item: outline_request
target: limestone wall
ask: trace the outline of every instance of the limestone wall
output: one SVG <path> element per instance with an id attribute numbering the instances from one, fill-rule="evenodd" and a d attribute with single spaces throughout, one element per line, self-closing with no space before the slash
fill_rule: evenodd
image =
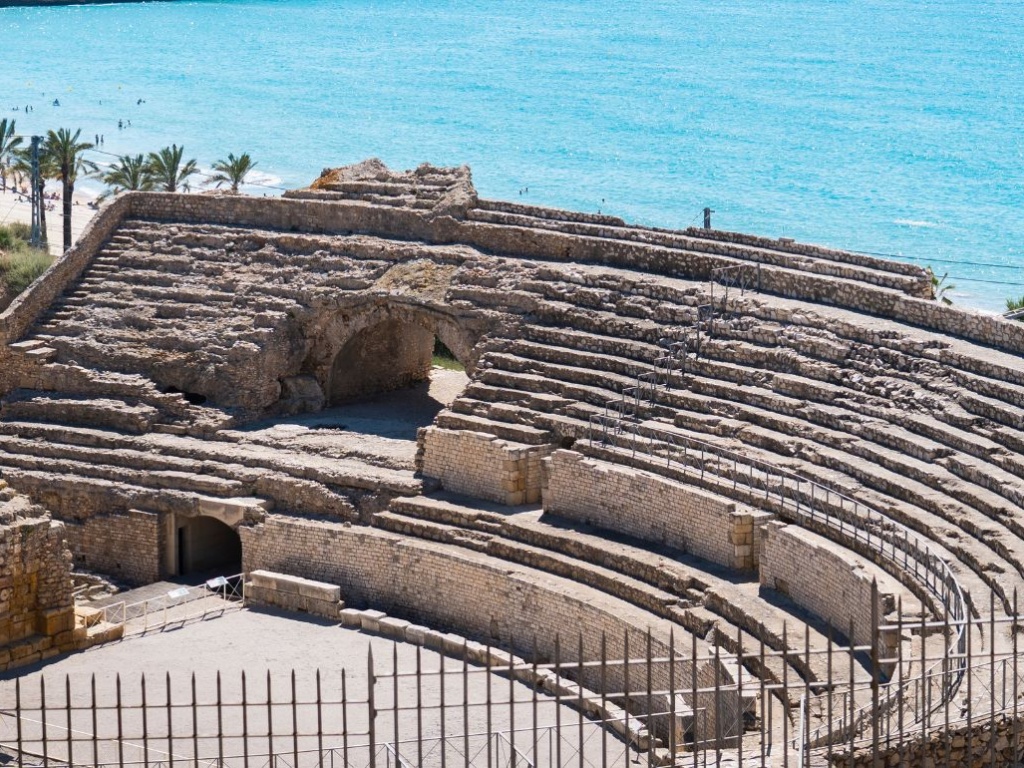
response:
<path id="1" fill-rule="evenodd" d="M 853 627 L 853 642 L 857 645 L 871 645 L 879 623 L 883 623 L 894 602 L 894 596 L 880 590 L 873 595 L 872 578 L 862 561 L 850 552 L 803 528 L 772 522 L 760 528 L 761 548 L 760 579 L 761 587 L 778 591 L 815 616 L 829 623 L 840 633 L 848 634 L 851 620 Z M 888 655 L 899 639 L 892 633 L 884 633 L 880 639 L 882 655 Z"/>
<path id="2" fill-rule="evenodd" d="M 501 439 L 489 433 L 428 427 L 420 432 L 422 448 L 421 471 L 425 477 L 439 480 L 445 489 L 455 492 L 508 505 L 516 505 L 539 502 L 541 498 L 541 460 L 551 449 L 547 446 L 532 446 Z"/>
<path id="3" fill-rule="evenodd" d="M 651 473 L 621 467 L 567 450 L 557 450 L 544 463 L 544 510 L 563 517 L 679 549 L 730 568 L 750 570 L 758 566 L 758 550 L 754 527 L 773 518 L 771 514 L 741 508 L 734 502 Z"/>
<path id="4" fill-rule="evenodd" d="M 0 510 L 0 671 L 37 661 L 76 647 L 75 624 L 71 575 L 71 555 L 66 542 L 64 526 L 53 521 L 38 508 L 29 508 L 26 504 L 23 510 L 33 516 L 24 516 L 5 508 Z M 3 494 L 3 502 L 11 499 L 8 491 Z"/>
<path id="5" fill-rule="evenodd" d="M 345 602 L 354 607 L 371 607 L 435 628 L 450 628 L 470 638 L 494 643 L 514 652 L 529 652 L 534 646 L 545 659 L 554 658 L 556 637 L 561 636 L 560 658 L 567 662 L 578 661 L 580 639 L 584 660 L 600 659 L 602 634 L 606 639 L 609 656 L 621 657 L 627 638 L 634 659 L 645 653 L 649 629 L 653 656 L 667 656 L 672 625 L 628 603 L 564 579 L 525 568 L 472 551 L 408 538 L 377 529 L 325 522 L 310 522 L 270 514 L 262 525 L 240 527 L 246 572 L 260 569 L 296 575 L 339 586 Z M 714 735 L 715 701 L 710 693 L 698 700 L 698 732 Z M 729 733 L 728 722 L 734 722 L 740 705 L 734 693 L 720 695 L 718 705 L 724 732 Z M 697 663 L 700 685 L 713 686 L 716 674 L 710 661 Z M 668 688 L 668 664 L 654 665 L 655 688 Z M 676 679 L 683 688 L 692 676 L 689 661 L 677 663 Z M 608 668 L 608 687 L 612 690 L 621 685 L 621 664 Z M 600 691 L 599 669 L 585 671 L 583 684 Z M 680 653 L 690 648 L 682 630 L 674 627 Z M 699 653 L 708 651 L 701 641 Z"/>
<path id="6" fill-rule="evenodd" d="M 157 581 L 161 576 L 161 562 L 164 549 L 163 530 L 157 513 L 129 509 L 127 512 L 112 512 L 96 515 L 80 521 L 66 521 L 68 543 L 74 552 L 77 566 L 83 569 L 101 571 L 129 584 L 142 585 Z"/>

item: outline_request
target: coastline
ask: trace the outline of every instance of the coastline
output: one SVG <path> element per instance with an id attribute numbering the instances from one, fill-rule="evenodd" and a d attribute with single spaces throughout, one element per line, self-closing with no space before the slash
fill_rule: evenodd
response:
<path id="1" fill-rule="evenodd" d="M 31 203 L 8 187 L 8 190 L 0 192 L 0 226 L 16 222 L 31 224 Z M 93 196 L 75 191 L 72 213 L 72 231 L 73 241 L 77 242 L 82 232 L 98 211 L 87 204 L 95 200 Z M 62 203 L 59 199 L 48 201 L 54 204 L 53 210 L 47 210 L 47 237 L 50 254 L 59 255 L 63 250 L 63 232 Z M 53 191 L 48 188 L 47 193 Z"/>
<path id="2" fill-rule="evenodd" d="M 0 8 L 17 7 L 48 7 L 82 5 L 102 5 L 147 2 L 170 2 L 173 0 L 0 0 Z"/>

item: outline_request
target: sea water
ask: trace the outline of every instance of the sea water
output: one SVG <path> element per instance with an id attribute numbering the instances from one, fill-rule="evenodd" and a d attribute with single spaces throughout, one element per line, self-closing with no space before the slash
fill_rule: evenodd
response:
<path id="1" fill-rule="evenodd" d="M 632 222 L 678 228 L 701 222 L 701 208 L 711 207 L 713 226 L 897 256 L 951 275 L 956 303 L 993 310 L 1024 291 L 1024 19 L 1018 0 L 435 0 L 212 0 L 0 10 L 0 116 L 15 117 L 20 134 L 60 127 L 81 128 L 84 138 L 105 137 L 97 162 L 178 143 L 205 168 L 229 153 L 249 152 L 258 163 L 256 195 L 308 184 L 322 169 L 376 156 L 397 169 L 420 164 L 469 164 L 482 196 L 618 215 Z"/>

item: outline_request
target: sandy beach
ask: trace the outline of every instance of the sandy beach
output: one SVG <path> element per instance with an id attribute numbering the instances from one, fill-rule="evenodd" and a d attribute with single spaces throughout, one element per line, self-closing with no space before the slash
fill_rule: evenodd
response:
<path id="1" fill-rule="evenodd" d="M 27 224 L 31 223 L 31 206 L 26 197 L 17 194 L 9 188 L 0 193 L 0 226 L 16 222 L 21 222 Z M 46 211 L 46 219 L 49 249 L 52 254 L 60 254 L 63 249 L 63 229 L 62 200 L 46 200 L 53 208 Z M 76 241 L 87 224 L 97 212 L 87 204 L 93 199 L 88 195 L 76 192 L 72 215 L 72 237 Z M 48 184 L 46 192 L 50 194 L 57 190 L 57 185 Z"/>

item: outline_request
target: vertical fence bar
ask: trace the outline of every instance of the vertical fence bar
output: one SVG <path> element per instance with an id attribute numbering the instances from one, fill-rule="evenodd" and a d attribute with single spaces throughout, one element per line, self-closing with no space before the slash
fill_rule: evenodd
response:
<path id="1" fill-rule="evenodd" d="M 995 718 L 996 709 L 995 704 L 995 644 L 995 594 L 990 589 L 989 596 L 990 606 L 989 604 L 990 617 L 988 641 L 989 642 L 990 706 L 989 726 L 991 730 L 989 737 L 989 766 L 995 766 L 996 723 Z"/>
<path id="2" fill-rule="evenodd" d="M 879 658 L 879 600 L 877 579 L 872 579 L 871 594 L 871 661 L 872 731 L 872 768 L 879 768 L 879 725 L 880 678 L 881 672 Z"/>
<path id="3" fill-rule="evenodd" d="M 972 720 L 973 687 L 972 684 L 973 677 L 972 670 L 972 653 L 971 630 L 973 622 L 970 616 L 966 616 L 967 628 L 967 644 L 966 648 L 967 658 L 967 705 L 966 709 L 968 744 L 970 744 L 970 740 L 973 735 Z M 968 756 L 968 763 L 970 760 L 970 756 Z"/>
<path id="4" fill-rule="evenodd" d="M 907 687 L 907 671 L 904 666 L 904 654 L 902 638 L 904 637 L 904 616 L 902 608 L 902 595 L 898 597 L 897 608 L 898 633 L 897 650 L 897 670 L 900 688 L 905 691 Z M 898 696 L 897 704 L 898 710 L 898 734 L 899 764 L 903 766 L 906 754 L 905 723 L 905 695 L 901 692 Z"/>
<path id="5" fill-rule="evenodd" d="M 198 713 L 196 689 L 196 679 L 194 671 L 191 676 L 191 702 L 192 724 L 193 762 L 195 766 L 198 766 L 199 757 L 198 734 Z M 269 671 L 268 673 L 268 681 L 269 679 Z"/>
<path id="6" fill-rule="evenodd" d="M 464 756 L 467 762 L 470 760 L 470 737 L 469 714 L 469 692 L 468 679 L 469 675 L 468 664 L 468 651 L 467 644 L 464 640 L 463 655 L 462 678 L 462 694 L 463 736 Z"/>
<path id="7" fill-rule="evenodd" d="M 171 678 L 169 671 L 168 671 L 165 678 L 166 690 L 166 718 L 168 738 L 168 758 L 171 768 L 173 768 L 174 762 L 173 731 L 172 695 Z M 94 753 L 94 762 L 96 757 Z"/>
<path id="8" fill-rule="evenodd" d="M 439 669 L 440 681 L 440 727 L 441 749 L 441 768 L 446 768 L 447 764 L 447 715 L 445 658 L 441 655 Z M 417 724 L 422 740 L 422 715 L 418 703 Z M 420 656 L 421 646 L 417 646 L 417 666 L 420 670 L 421 661 Z M 419 760 L 422 767 L 422 753 Z M 418 702 L 421 693 L 418 689 Z"/>
<path id="9" fill-rule="evenodd" d="M 770 699 L 770 692 L 766 692 L 766 681 L 765 642 L 763 632 L 759 639 L 759 661 L 760 679 L 759 683 L 760 693 L 761 715 L 759 724 L 760 728 L 760 767 L 766 764 L 768 734 L 771 732 L 767 727 L 767 721 L 772 708 L 772 703 Z"/>
<path id="10" fill-rule="evenodd" d="M 608 720 L 607 697 L 607 652 L 606 633 L 602 630 L 600 653 L 601 658 L 600 675 L 602 718 L 603 720 L 601 732 L 601 766 L 608 766 L 607 741 Z M 537 765 L 536 757 L 535 759 L 535 765 Z"/>
<path id="11" fill-rule="evenodd" d="M 392 651 L 392 696 L 393 718 L 393 732 L 396 763 L 396 768 L 400 767 L 402 759 L 401 756 L 399 716 L 399 680 L 398 659 L 397 642 L 393 642 Z"/>
<path id="12" fill-rule="evenodd" d="M 805 643 L 804 656 L 805 670 L 804 699 L 805 703 L 803 717 L 804 728 L 801 735 L 802 743 L 802 751 L 798 758 L 800 765 L 809 764 L 810 724 L 810 703 L 811 699 L 810 674 L 810 625 L 805 623 L 804 643 Z"/>
<path id="13" fill-rule="evenodd" d="M 691 657 L 690 661 L 691 677 L 691 690 L 693 717 L 693 732 L 692 736 L 693 748 L 693 767 L 697 768 L 700 750 L 699 746 L 704 734 L 703 730 L 706 725 L 706 718 L 701 718 L 700 698 L 698 692 L 697 663 L 698 648 L 696 635 L 691 633 Z"/>
<path id="14" fill-rule="evenodd" d="M 854 635 L 854 624 L 852 616 L 849 621 L 847 639 L 849 650 L 849 675 L 848 716 L 847 727 L 849 743 L 849 768 L 854 768 L 855 764 L 855 702 L 854 698 L 855 682 L 855 647 L 853 639 Z"/>
<path id="15" fill-rule="evenodd" d="M 555 638 L 554 655 L 554 660 L 556 680 L 555 695 L 555 718 L 556 722 L 555 733 L 556 767 L 562 768 L 561 751 L 562 734 L 561 731 L 561 698 L 562 684 L 560 635 L 556 634 Z"/>
<path id="16" fill-rule="evenodd" d="M 653 764 L 654 751 L 653 706 L 652 652 L 652 639 L 650 629 L 648 629 L 645 641 L 646 663 L 646 724 L 648 743 L 648 760 L 649 764 Z"/>
<path id="17" fill-rule="evenodd" d="M 579 747 L 578 751 L 579 763 L 579 768 L 584 768 L 584 709 L 583 690 L 584 672 L 583 645 L 582 632 L 578 633 L 578 647 L 577 651 L 578 659 L 578 675 L 577 679 L 578 699 L 578 731 Z"/>
<path id="18" fill-rule="evenodd" d="M 422 646 L 417 645 L 415 657 L 416 691 L 416 717 L 417 739 L 417 765 L 422 766 L 423 762 L 422 695 Z M 441 688 L 440 699 L 441 733 L 442 761 L 444 752 L 444 729 L 443 725 L 444 719 L 444 657 L 443 654 L 440 658 L 440 666 L 439 676 Z"/>
<path id="19" fill-rule="evenodd" d="M 717 764 L 721 762 L 723 732 L 721 718 L 721 711 L 718 704 L 721 693 L 722 684 L 720 671 L 721 667 L 721 661 L 720 656 L 721 648 L 716 634 L 714 649 L 714 692 L 711 705 L 714 713 L 715 759 Z"/>
<path id="20" fill-rule="evenodd" d="M 293 749 L 294 765 L 298 767 L 298 759 L 299 747 L 298 743 L 299 729 L 297 719 L 297 701 L 296 678 L 295 670 L 292 668 L 290 681 L 291 687 L 291 698 L 292 732 Z"/>
<path id="21" fill-rule="evenodd" d="M 511 651 L 509 654 L 509 715 L 510 721 L 509 730 L 511 761 L 511 768 L 515 768 L 516 761 L 515 738 L 515 686 L 514 663 L 515 658 L 514 653 L 516 646 L 514 640 L 510 643 Z"/>
<path id="22" fill-rule="evenodd" d="M 44 768 L 48 768 L 49 764 L 48 745 L 47 711 L 46 706 L 45 677 L 40 675 L 40 701 L 42 750 L 43 752 L 42 756 Z M 118 712 L 120 715 L 120 702 L 118 702 Z"/>
<path id="23" fill-rule="evenodd" d="M 827 696 L 826 705 L 827 732 L 826 737 L 826 761 L 829 766 L 833 764 L 833 737 L 832 730 L 834 722 L 834 700 L 835 694 L 833 670 L 834 659 L 833 650 L 833 626 L 829 619 L 826 629 L 827 648 L 826 659 L 826 675 L 829 685 L 826 691 Z"/>
<path id="24" fill-rule="evenodd" d="M 1013 592 L 1013 613 L 1011 625 L 1012 645 L 1012 685 L 1013 711 L 1012 726 L 1014 750 L 1020 750 L 1019 715 L 1018 708 L 1019 704 L 1018 659 L 1018 639 L 1019 631 L 1018 594 L 1016 586 Z"/>
<path id="25" fill-rule="evenodd" d="M 66 674 L 65 679 L 66 728 L 67 750 L 67 758 L 69 766 L 73 766 L 74 762 L 73 751 L 73 738 L 70 676 Z M 143 674 L 143 732 L 144 744 L 146 744 L 145 711 L 145 678 Z M 146 766 L 148 767 L 148 749 L 145 753 L 146 757 Z"/>
<path id="26" fill-rule="evenodd" d="M 367 662 L 367 676 L 368 696 L 367 705 L 369 721 L 368 731 L 370 751 L 370 768 L 376 768 L 376 733 L 375 722 L 376 718 L 375 697 L 375 685 L 376 681 L 373 662 L 372 645 L 368 647 Z"/>
<path id="27" fill-rule="evenodd" d="M 267 727 L 268 753 L 274 761 L 274 741 L 273 718 L 272 682 L 269 668 L 266 675 L 266 704 L 267 718 L 268 722 Z"/>
<path id="28" fill-rule="evenodd" d="M 244 669 L 241 674 L 241 703 L 242 725 L 242 740 L 243 758 L 245 766 L 249 764 L 249 741 L 248 718 L 247 678 Z"/>
<path id="29" fill-rule="evenodd" d="M 744 720 L 745 713 L 743 709 L 743 693 L 744 659 L 742 640 L 742 630 L 738 625 L 736 638 L 737 648 L 737 690 L 738 716 L 735 725 L 737 736 L 737 748 L 738 768 L 743 768 L 744 757 L 743 752 Z"/>
<path id="30" fill-rule="evenodd" d="M 537 640 L 535 634 L 532 643 L 532 680 L 533 682 L 531 695 L 532 703 L 532 720 L 531 727 L 533 766 L 539 766 L 538 747 L 538 690 L 539 686 L 538 669 L 538 663 Z"/>
<path id="31" fill-rule="evenodd" d="M 670 627 L 669 644 L 669 667 L 668 671 L 669 677 L 669 708 L 668 741 L 670 757 L 674 764 L 676 755 L 676 724 L 677 720 L 676 713 L 675 649 L 674 632 L 674 627 Z"/>
<path id="32" fill-rule="evenodd" d="M 486 715 L 486 738 L 487 760 L 487 768 L 492 768 L 493 753 L 491 740 L 493 732 L 492 715 L 492 689 L 491 684 L 492 670 L 492 650 L 489 642 L 486 649 L 486 697 L 485 701 Z"/>
<path id="33" fill-rule="evenodd" d="M 99 731 L 96 725 L 96 676 L 94 672 L 89 686 L 92 692 L 92 705 L 90 708 L 92 712 L 92 765 L 99 765 Z M 20 733 L 20 724 L 22 724 L 22 719 L 18 718 L 18 750 L 22 749 L 20 742 L 22 739 L 22 733 Z"/>
<path id="34" fill-rule="evenodd" d="M 316 695 L 317 725 L 317 764 L 322 766 L 323 756 L 323 728 L 322 705 L 322 694 L 321 671 L 317 668 L 315 677 Z"/>
<path id="35" fill-rule="evenodd" d="M 346 669 L 342 669 L 341 676 L 341 705 L 342 727 L 343 738 L 342 743 L 342 757 L 345 768 L 348 768 L 349 762 L 349 739 L 348 716 L 347 677 Z M 369 709 L 372 719 L 372 706 Z"/>
<path id="36" fill-rule="evenodd" d="M 790 703 L 788 679 L 789 664 L 788 659 L 788 624 L 784 620 L 782 632 L 782 686 L 783 694 L 782 698 L 783 710 L 782 734 L 783 746 L 783 765 L 789 767 L 789 735 Z"/>
<path id="37" fill-rule="evenodd" d="M 629 749 L 631 740 L 629 727 L 630 719 L 630 695 L 629 672 L 629 639 L 628 630 L 624 630 L 623 635 L 623 700 L 624 722 L 624 737 L 626 746 L 624 752 L 624 765 L 628 768 L 629 764 Z"/>
<path id="38" fill-rule="evenodd" d="M 223 766 L 224 760 L 223 704 L 221 672 L 218 670 L 216 676 L 216 698 L 217 720 L 218 762 Z"/>

